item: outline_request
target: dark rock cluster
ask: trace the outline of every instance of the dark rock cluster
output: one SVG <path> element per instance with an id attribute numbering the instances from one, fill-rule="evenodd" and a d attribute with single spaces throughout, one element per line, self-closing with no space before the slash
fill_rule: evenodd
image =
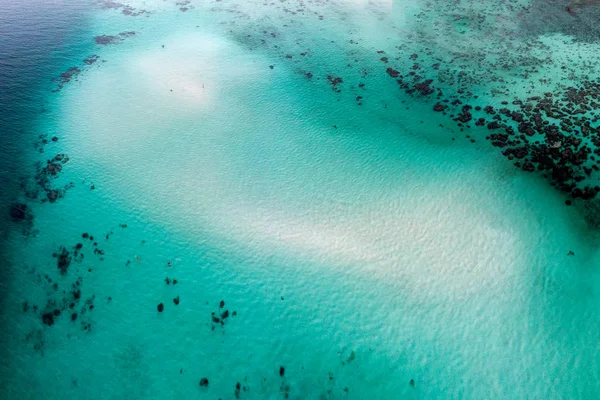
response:
<path id="1" fill-rule="evenodd" d="M 72 261 L 81 262 L 84 258 L 84 253 L 82 252 L 84 245 L 83 243 L 76 243 L 72 248 L 72 250 L 68 250 L 66 247 L 62 246 L 59 248 L 58 252 L 53 253 L 52 256 L 57 259 L 57 265 L 59 272 L 60 270 L 61 275 L 65 275 L 67 273 Z M 93 242 L 93 236 L 90 236 L 85 233 L 81 236 L 85 239 L 89 237 Z M 93 246 L 96 251 L 98 243 L 94 241 Z"/>
<path id="2" fill-rule="evenodd" d="M 97 0 L 97 4 L 103 9 L 110 10 L 108 9 L 121 10 L 122 15 L 133 16 L 138 16 L 146 14 L 149 14 L 149 12 L 145 10 L 139 10 L 132 7 L 128 5 L 111 0 Z"/>
<path id="3" fill-rule="evenodd" d="M 32 268 L 29 273 L 38 275 L 36 283 L 45 285 L 46 291 L 46 301 L 44 306 L 40 307 L 28 301 L 23 301 L 23 312 L 34 312 L 40 319 L 43 326 L 48 327 L 53 326 L 60 317 L 66 314 L 71 322 L 78 322 L 83 331 L 90 331 L 92 324 L 89 314 L 95 307 L 96 296 L 92 294 L 84 300 L 83 291 L 83 273 L 93 273 L 93 268 L 89 266 L 82 268 L 78 265 L 84 261 L 84 251 L 90 242 L 96 253 L 98 249 L 98 244 L 95 240 L 94 236 L 85 231 L 81 236 L 84 241 L 77 243 L 71 247 L 62 246 L 51 255 L 56 261 L 56 273 L 49 271 L 44 273 L 38 272 Z M 42 353 L 44 343 L 43 330 L 37 329 L 28 334 L 27 340 L 34 343 L 34 348 Z M 62 289 L 72 275 L 78 276 L 68 289 Z M 113 299 L 108 297 L 109 302 Z"/>
<path id="4" fill-rule="evenodd" d="M 522 31 L 530 35 L 537 35 L 559 33 L 572 37 L 575 42 L 596 42 L 600 36 L 600 27 L 597 23 L 600 17 L 600 3 L 596 0 L 532 0 L 527 9 L 529 18 L 519 21 L 519 26 Z"/>
<path id="5" fill-rule="evenodd" d="M 600 189 L 592 178 L 594 173 L 599 170 L 598 161 L 600 154 L 600 80 L 585 80 L 576 86 L 565 87 L 553 93 L 549 92 L 523 99 L 515 99 L 510 105 L 506 100 L 497 105 L 473 106 L 454 96 L 445 97 L 441 90 L 437 91 L 436 102 L 433 106 L 433 111 L 448 114 L 462 129 L 470 129 L 474 126 L 487 131 L 486 138 L 492 145 L 502 149 L 502 154 L 508 159 L 513 161 L 515 166 L 527 172 L 539 172 L 554 186 L 572 197 L 587 200 L 594 198 Z M 409 81 L 403 80 L 404 75 L 388 66 L 386 73 L 396 79 L 400 87 L 409 94 L 417 94 L 426 98 L 436 93 L 432 85 L 433 80 L 408 74 Z M 472 97 L 473 102 L 477 102 L 476 98 Z"/>
<path id="6" fill-rule="evenodd" d="M 280 394 L 286 399 L 288 399 L 290 396 L 291 388 L 289 384 L 284 381 L 282 381 L 282 382 L 279 389 Z"/>
<path id="7" fill-rule="evenodd" d="M 172 279 L 168 277 L 166 277 L 165 280 L 164 280 L 167 285 L 173 284 L 174 285 L 178 284 L 179 281 L 176 279 Z"/>
<path id="8" fill-rule="evenodd" d="M 279 379 L 277 379 L 279 395 L 283 398 L 287 399 L 291 397 L 292 391 L 292 387 L 288 382 L 285 376 L 286 369 L 284 366 L 280 366 L 278 370 Z M 233 391 L 233 397 L 240 400 L 245 392 L 250 392 L 250 385 L 248 385 L 248 377 L 245 377 L 243 381 L 236 381 Z M 334 376 L 332 372 L 329 372 L 327 376 L 329 383 L 328 387 L 319 398 L 337 398 L 333 388 Z M 209 380 L 206 376 L 199 379 L 199 385 L 203 392 L 204 391 L 208 390 L 209 384 Z M 349 392 L 349 388 L 346 386 L 342 388 L 340 386 L 340 394 L 345 397 Z M 265 376 L 262 381 L 262 385 L 265 386 L 269 378 Z M 182 373 L 183 369 L 179 371 Z"/>
<path id="9" fill-rule="evenodd" d="M 59 253 L 53 253 L 53 257 L 57 259 L 57 266 L 61 274 L 61 275 L 65 275 L 67 272 L 72 260 L 71 254 L 65 247 L 61 247 L 59 251 Z"/>
<path id="10" fill-rule="evenodd" d="M 38 135 L 38 140 L 34 142 L 34 148 L 38 150 L 40 153 L 44 153 L 45 146 L 49 144 L 58 142 L 59 138 L 57 136 L 53 136 L 50 138 L 47 137 L 50 135 L 45 134 L 42 134 Z"/>
<path id="11" fill-rule="evenodd" d="M 211 322 L 212 324 L 211 329 L 214 331 L 217 326 L 224 326 L 226 321 L 230 316 L 234 317 L 237 316 L 237 312 L 233 311 L 230 315 L 229 309 L 224 309 L 225 303 L 222 299 L 219 304 L 219 310 L 211 313 Z"/>
<path id="12" fill-rule="evenodd" d="M 96 296 L 92 296 L 82 302 L 82 278 L 80 277 L 73 283 L 68 291 L 62 291 L 60 299 L 49 298 L 41 312 L 42 323 L 47 326 L 52 326 L 61 315 L 68 314 L 70 322 L 76 322 L 79 318 L 82 331 L 89 331 L 91 327 L 91 322 L 87 319 L 80 319 L 95 308 L 94 302 Z"/>
<path id="13" fill-rule="evenodd" d="M 98 61 L 100 58 L 99 56 L 94 54 L 87 57 L 83 60 L 83 63 L 87 65 L 91 65 Z"/>
<path id="14" fill-rule="evenodd" d="M 240 398 L 240 395 L 242 391 L 244 392 L 248 391 L 248 387 L 246 386 L 242 386 L 240 382 L 237 382 L 235 386 L 234 395 L 235 398 L 238 399 Z"/>
<path id="15" fill-rule="evenodd" d="M 136 35 L 136 32 L 132 31 L 125 31 L 127 32 L 122 32 L 117 35 L 101 35 L 93 37 L 97 45 L 104 45 L 115 44 L 119 43 L 127 38 L 131 37 Z"/>
<path id="16" fill-rule="evenodd" d="M 191 0 L 180 0 L 175 3 L 178 8 L 179 6 L 179 10 L 183 12 L 186 12 L 192 8 L 194 7 L 192 6 L 191 5 Z"/>
<path id="17" fill-rule="evenodd" d="M 120 32 L 119 35 L 122 38 L 127 38 L 135 36 L 137 33 L 134 31 L 123 31 L 125 32 Z"/>
<path id="18" fill-rule="evenodd" d="M 105 35 L 101 35 L 94 37 L 95 43 L 101 45 L 105 45 L 117 43 L 121 41 L 121 39 L 119 36 Z"/>
<path id="19" fill-rule="evenodd" d="M 60 90 L 68 83 L 72 80 L 76 78 L 82 71 L 79 67 L 70 67 L 56 78 L 55 79 L 58 83 L 57 89 L 55 89 L 55 91 L 59 91 Z"/>
<path id="20" fill-rule="evenodd" d="M 575 198 L 586 200 L 593 198 L 599 190 L 596 183 L 598 132 L 597 118 L 594 114 L 597 106 L 598 81 L 585 74 L 595 74 L 593 67 L 574 61 L 563 61 L 565 65 L 557 64 L 552 48 L 539 37 L 540 33 L 561 31 L 581 41 L 589 27 L 575 25 L 574 17 L 565 11 L 565 0 L 552 0 L 550 5 L 541 2 L 525 5 L 512 1 L 503 1 L 492 7 L 471 8 L 466 4 L 425 2 L 412 17 L 415 25 L 429 23 L 432 15 L 436 15 L 436 24 L 427 30 L 412 29 L 406 40 L 395 46 L 393 51 L 376 49 L 376 60 L 385 64 L 385 72 L 405 92 L 422 102 L 434 102 L 432 110 L 448 115 L 464 130 L 473 130 L 468 139 L 474 143 L 478 136 L 487 137 L 493 146 L 501 148 L 502 154 L 523 172 L 536 172 L 544 176 L 553 186 Z M 212 8 L 214 12 L 238 13 L 241 19 L 249 20 L 242 31 L 231 24 L 232 38 L 250 49 L 262 46 L 289 63 L 297 64 L 301 60 L 289 46 L 282 48 L 279 38 L 286 37 L 287 27 L 304 23 L 292 16 L 302 16 L 307 24 L 324 18 L 312 2 L 290 2 L 270 4 L 287 15 L 265 25 L 248 14 L 224 4 Z M 360 66 L 366 55 L 361 51 L 335 47 L 335 40 L 328 40 L 333 51 L 342 50 L 349 69 L 360 70 L 361 78 L 365 78 L 370 71 L 370 67 Z M 553 82 L 551 77 L 541 74 L 550 67 L 562 68 L 561 83 L 568 79 L 574 82 L 570 88 Z M 339 92 L 343 80 L 332 74 L 325 76 L 335 92 Z M 310 52 L 304 39 L 296 38 L 300 56 Z M 524 80 L 523 87 L 530 97 L 514 96 L 518 87 L 517 79 Z M 305 72 L 310 66 L 299 64 L 295 69 L 309 78 L 314 74 Z M 357 105 L 363 105 L 368 96 L 367 92 L 354 97 Z M 349 44 L 361 44 L 361 37 L 350 37 Z M 540 30 L 530 28 L 537 24 L 551 26 Z M 483 104 L 478 94 L 484 94 L 489 104 Z M 365 83 L 361 81 L 357 86 L 365 90 Z M 326 41 L 320 45 L 325 52 Z M 590 7 L 585 12 L 596 13 Z"/>
<path id="21" fill-rule="evenodd" d="M 32 223 L 33 219 L 33 215 L 31 209 L 27 204 L 23 203 L 13 203 L 10 207 L 10 216 L 12 221 L 19 223 Z"/>
<path id="22" fill-rule="evenodd" d="M 89 67 L 96 63 L 101 58 L 97 55 L 94 54 L 89 56 L 82 60 L 82 64 L 78 66 L 74 66 L 69 68 L 57 77 L 52 80 L 57 82 L 57 86 L 52 92 L 57 92 L 64 88 L 64 86 L 73 80 L 77 81 L 78 77 L 85 71 L 81 68 Z M 106 41 L 108 37 L 103 38 L 99 38 L 100 41 Z"/>
<path id="23" fill-rule="evenodd" d="M 338 93 L 342 91 L 337 86 L 343 83 L 343 79 L 340 77 L 336 77 L 329 75 L 327 77 L 328 80 L 332 86 L 332 90 Z"/>
<path id="24" fill-rule="evenodd" d="M 69 285 L 68 289 L 61 290 L 62 279 L 53 279 L 47 274 L 38 274 L 38 281 L 43 282 L 47 284 L 46 297 L 45 305 L 40 307 L 27 301 L 23 301 L 22 308 L 24 313 L 32 312 L 38 316 L 41 323 L 46 328 L 51 327 L 64 315 L 68 315 L 68 320 L 72 323 L 79 322 L 82 331 L 89 331 L 91 328 L 91 321 L 88 314 L 95 308 L 95 296 L 91 296 L 83 301 L 83 278 L 79 277 Z M 35 329 L 26 336 L 26 341 L 33 344 L 35 350 L 43 354 L 44 338 L 44 333 L 42 329 Z"/>
<path id="25" fill-rule="evenodd" d="M 21 183 L 21 188 L 25 190 L 25 194 L 28 198 L 37 199 L 41 192 L 45 195 L 41 199 L 42 202 L 48 202 L 53 203 L 64 196 L 67 190 L 74 186 L 72 182 L 60 188 L 55 188 L 51 186 L 51 181 L 57 177 L 61 172 L 65 164 L 69 162 L 69 157 L 63 154 L 58 154 L 51 159 L 47 160 L 45 164 L 39 162 L 35 164 L 36 170 L 33 182 L 25 180 Z"/>
<path id="26" fill-rule="evenodd" d="M 80 263 L 84 260 L 83 251 L 85 247 L 85 242 L 75 244 L 70 250 L 65 246 L 61 246 L 58 251 L 52 254 L 52 257 L 56 259 L 56 264 L 59 274 L 60 279 L 52 279 L 48 273 L 43 274 L 38 274 L 38 282 L 44 282 L 49 285 L 51 290 L 47 290 L 47 299 L 45 307 L 41 311 L 40 316 L 42 323 L 47 326 L 52 326 L 55 322 L 57 318 L 68 312 L 71 322 L 80 321 L 82 330 L 87 331 L 91 330 L 91 321 L 87 318 L 80 318 L 95 308 L 94 301 L 96 296 L 93 295 L 86 300 L 80 309 L 78 306 L 82 297 L 82 284 L 83 280 L 80 269 L 76 267 L 73 272 L 73 262 Z M 64 290 L 60 291 L 60 285 L 67 277 L 74 273 L 79 275 L 75 282 L 72 284 L 70 290 Z M 98 243 L 94 241 L 94 237 L 86 232 L 81 235 L 83 239 L 91 241 L 95 250 L 97 250 Z M 38 305 L 29 306 L 29 302 L 23 302 L 23 311 L 27 312 L 31 310 L 38 313 Z M 90 266 L 85 270 L 90 274 L 93 270 Z M 40 336 L 32 333 L 33 337 Z M 42 338 L 37 342 L 43 342 Z M 108 301 L 112 300 L 109 296 Z"/>
<path id="27" fill-rule="evenodd" d="M 342 361 L 342 365 L 345 365 L 350 363 L 354 361 L 356 356 L 354 349 L 353 351 L 352 349 L 350 353 L 348 356 L 345 360 Z"/>

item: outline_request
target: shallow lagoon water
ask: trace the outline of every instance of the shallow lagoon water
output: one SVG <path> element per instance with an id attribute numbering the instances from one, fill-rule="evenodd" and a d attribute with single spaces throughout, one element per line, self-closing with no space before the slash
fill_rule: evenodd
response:
<path id="1" fill-rule="evenodd" d="M 12 332 L 1 339 L 10 356 L 2 365 L 6 398 L 286 398 L 594 398 L 599 395 L 598 241 L 577 208 L 564 207 L 565 197 L 539 176 L 516 169 L 481 137 L 472 144 L 450 119 L 431 111 L 432 103 L 404 94 L 386 74 L 377 50 L 391 52 L 398 45 L 405 63 L 419 44 L 410 34 L 415 28 L 408 16 L 422 5 L 355 2 L 304 3 L 304 14 L 257 2 L 223 2 L 177 5 L 165 2 L 130 3 L 131 8 L 149 12 L 135 17 L 122 14 L 122 9 L 96 9 L 87 21 L 92 52 L 102 57 L 61 90 L 48 95 L 48 110 L 35 129 L 61 138 L 52 149 L 70 156 L 54 186 L 74 184 L 56 204 L 32 202 L 36 229 L 25 240 L 20 231 L 9 237 L 11 276 L 5 296 L 5 324 Z M 81 299 L 75 309 L 88 308 L 72 322 L 67 309 L 50 326 L 42 323 L 39 312 L 23 312 L 23 301 L 44 307 L 48 300 L 70 298 L 69 288 L 81 276 Z M 517 96 L 541 83 L 514 77 L 514 82 L 483 81 L 472 85 L 482 104 L 495 96 Z M 53 253 L 82 243 L 83 260 L 71 262 L 67 273 L 60 276 Z M 575 51 L 593 58 L 593 42 L 538 49 L 555 60 Z M 418 37 L 434 45 L 432 57 L 447 58 L 456 49 L 437 33 Z M 475 25 L 463 51 L 484 52 L 496 43 L 476 42 L 481 33 Z M 133 31 L 137 33 L 109 45 L 93 47 L 93 37 Z M 558 85 L 565 78 L 556 66 L 538 67 Z M 226 309 L 229 313 L 223 324 L 213 322 L 211 312 L 219 317 Z M 343 83 L 332 88 L 327 76 L 343 77 Z M 456 68 L 475 69 L 471 59 Z M 274 40 L 261 48 L 261 34 Z M 202 376 L 209 379 L 208 387 L 198 385 Z M 445 18 L 443 6 L 432 18 Z M 530 39 L 515 37 L 515 46 Z M 32 161 L 50 157 L 31 154 Z M 96 239 L 82 239 L 84 231 Z"/>

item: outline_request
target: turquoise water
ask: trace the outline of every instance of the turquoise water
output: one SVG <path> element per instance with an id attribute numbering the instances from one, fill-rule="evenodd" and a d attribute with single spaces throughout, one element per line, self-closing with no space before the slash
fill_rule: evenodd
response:
<path id="1" fill-rule="evenodd" d="M 43 92 L 44 113 L 21 112 L 29 132 L 20 144 L 22 187 L 15 186 L 6 203 L 25 202 L 34 220 L 7 223 L 4 244 L 2 398 L 185 399 L 278 399 L 597 398 L 600 394 L 600 279 L 595 200 L 585 201 L 553 188 L 544 173 L 523 172 L 486 139 L 488 128 L 460 126 L 447 114 L 431 110 L 439 99 L 403 90 L 386 69 L 430 75 L 446 98 L 482 107 L 552 93 L 595 79 L 598 44 L 573 30 L 563 11 L 524 2 L 490 6 L 480 2 L 435 2 L 345 1 L 264 3 L 256 1 L 93 3 L 79 10 L 58 50 L 70 56 L 45 64 L 55 77 L 76 66 L 79 70 L 69 82 L 38 78 L 23 84 Z M 554 22 L 555 29 L 539 29 L 526 21 L 533 14 Z M 598 179 L 592 173 L 580 185 L 593 187 Z M 40 154 L 40 133 L 50 139 Z"/>

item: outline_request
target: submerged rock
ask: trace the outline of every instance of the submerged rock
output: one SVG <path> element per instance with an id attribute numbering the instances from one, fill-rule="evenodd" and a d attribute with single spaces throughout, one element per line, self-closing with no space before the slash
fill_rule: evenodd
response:
<path id="1" fill-rule="evenodd" d="M 25 203 L 13 203 L 10 208 L 10 215 L 11 219 L 15 222 L 19 222 L 34 219 L 29 208 Z"/>
<path id="2" fill-rule="evenodd" d="M 45 325 L 50 326 L 52 326 L 54 323 L 54 314 L 51 312 L 47 312 L 42 314 L 42 321 Z"/>
<path id="3" fill-rule="evenodd" d="M 447 106 L 444 105 L 438 102 L 434 105 L 433 110 L 437 112 L 442 112 L 447 109 Z"/>
<path id="4" fill-rule="evenodd" d="M 90 55 L 83 60 L 84 64 L 89 65 L 91 65 L 98 61 L 100 57 L 97 55 Z"/>
<path id="5" fill-rule="evenodd" d="M 119 36 L 105 35 L 100 35 L 93 38 L 95 39 L 96 44 L 103 45 L 114 44 L 119 42 L 122 40 Z"/>
<path id="6" fill-rule="evenodd" d="M 54 253 L 52 257 L 57 258 L 57 266 L 61 274 L 61 275 L 65 275 L 67 272 L 72 260 L 71 254 L 65 247 L 61 247 L 60 249 L 60 253 Z"/>
<path id="7" fill-rule="evenodd" d="M 388 67 L 386 70 L 386 71 L 391 77 L 396 78 L 400 75 L 399 71 L 395 70 L 392 68 Z"/>

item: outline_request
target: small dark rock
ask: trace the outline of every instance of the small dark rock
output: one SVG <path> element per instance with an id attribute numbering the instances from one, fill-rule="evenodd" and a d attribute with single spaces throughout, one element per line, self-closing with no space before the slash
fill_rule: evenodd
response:
<path id="1" fill-rule="evenodd" d="M 534 172 L 535 170 L 535 168 L 533 164 L 529 162 L 525 162 L 527 163 L 524 163 L 522 169 L 525 171 L 530 172 Z"/>
<path id="2" fill-rule="evenodd" d="M 69 252 L 63 247 L 61 247 L 61 251 L 59 254 L 55 253 L 54 252 L 53 257 L 58 258 L 57 262 L 57 266 L 63 276 L 67 271 L 70 265 L 71 261 L 72 260 Z"/>
<path id="3" fill-rule="evenodd" d="M 30 213 L 27 205 L 23 203 L 16 203 L 12 205 L 11 204 L 10 213 L 11 219 L 16 222 L 19 222 L 28 219 L 30 219 Z"/>
<path id="4" fill-rule="evenodd" d="M 123 40 L 121 38 L 117 36 L 105 35 L 102 35 L 94 37 L 95 43 L 101 45 L 105 45 L 117 43 L 121 40 Z"/>
<path id="5" fill-rule="evenodd" d="M 47 193 L 47 197 L 50 202 L 53 203 L 60 197 L 60 193 L 58 190 L 54 190 L 48 190 Z"/>
<path id="6" fill-rule="evenodd" d="M 54 324 L 54 317 L 53 313 L 49 312 L 42 314 L 42 320 L 44 324 L 50 326 Z"/>
<path id="7" fill-rule="evenodd" d="M 388 67 L 386 70 L 386 71 L 391 77 L 396 78 L 400 75 L 399 72 L 400 71 L 395 70 L 392 68 Z"/>
<path id="8" fill-rule="evenodd" d="M 436 103 L 433 108 L 433 110 L 437 112 L 441 112 L 445 110 L 446 110 L 447 106 L 445 106 L 439 103 Z"/>
<path id="9" fill-rule="evenodd" d="M 497 129 L 501 128 L 500 124 L 496 121 L 491 121 L 493 122 L 488 123 L 487 128 L 491 130 L 496 129 Z"/>

